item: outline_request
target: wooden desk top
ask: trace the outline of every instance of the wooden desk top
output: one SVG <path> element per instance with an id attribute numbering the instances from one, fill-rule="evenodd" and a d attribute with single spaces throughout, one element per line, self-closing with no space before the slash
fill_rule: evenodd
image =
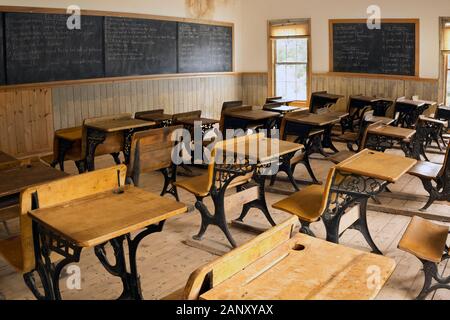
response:
<path id="1" fill-rule="evenodd" d="M 380 126 L 373 128 L 369 129 L 368 133 L 378 135 L 390 137 L 397 139 L 409 139 L 415 135 L 416 131 L 416 130 L 412 129 L 397 127 L 395 127 L 387 125 L 380 125 Z"/>
<path id="2" fill-rule="evenodd" d="M 283 99 L 270 99 L 270 103 L 279 103 L 289 105 L 291 103 L 295 102 L 295 100 L 291 100 L 282 98 Z"/>
<path id="3" fill-rule="evenodd" d="M 231 109 L 231 111 L 226 113 L 226 116 L 236 118 L 253 121 L 259 121 L 277 117 L 281 116 L 276 112 L 267 111 L 258 109 L 259 110 L 238 111 L 233 112 Z"/>
<path id="4" fill-rule="evenodd" d="M 108 120 L 85 125 L 91 128 L 109 133 L 114 132 L 122 131 L 132 129 L 142 128 L 156 125 L 156 123 L 152 121 L 148 121 L 136 119 L 118 119 L 114 120 Z"/>
<path id="5" fill-rule="evenodd" d="M 370 115 L 366 115 L 364 120 L 370 123 L 374 123 L 379 122 L 385 125 L 389 125 L 393 123 L 395 120 L 395 119 L 387 117 L 383 117 Z"/>
<path id="6" fill-rule="evenodd" d="M 287 113 L 298 112 L 307 111 L 310 109 L 306 107 L 300 107 L 286 106 L 284 105 L 282 106 L 270 108 L 271 109 L 266 111 L 270 111 L 277 112 L 284 114 Z"/>
<path id="7" fill-rule="evenodd" d="M 393 259 L 360 251 L 307 236 L 303 234 L 297 234 L 291 239 L 281 244 L 269 253 L 199 297 L 203 300 L 363 300 L 374 299 L 394 271 L 396 264 Z M 375 265 L 379 271 L 379 286 L 368 286 L 369 272 Z M 305 249 L 301 251 L 292 250 L 297 247 Z"/>
<path id="8" fill-rule="evenodd" d="M 35 210 L 28 213 L 32 218 L 80 247 L 93 247 L 125 234 L 135 232 L 153 224 L 157 224 L 162 221 L 187 211 L 187 207 L 183 204 L 169 198 L 165 198 L 132 186 L 126 186 L 124 194 L 116 194 L 112 192 L 107 192 L 84 198 L 59 206 Z"/>
<path id="9" fill-rule="evenodd" d="M 340 120 L 350 115 L 349 114 L 348 112 L 330 111 L 329 109 L 321 109 L 321 110 L 325 110 L 321 112 L 319 111 L 318 115 L 325 115 L 331 117 L 337 118 Z"/>
<path id="10" fill-rule="evenodd" d="M 139 116 L 139 120 L 151 121 L 154 122 L 161 122 L 165 121 L 172 120 L 173 115 L 160 113 L 162 114 L 144 114 Z"/>
<path id="11" fill-rule="evenodd" d="M 351 173 L 367 177 L 378 179 L 392 183 L 396 182 L 414 166 L 417 162 L 417 160 L 400 156 L 378 152 L 372 151 L 366 149 L 348 159 L 336 166 L 337 170 L 342 172 Z"/>
<path id="12" fill-rule="evenodd" d="M 1 151 L 0 152 L 0 163 L 5 163 L 18 161 L 19 160 L 14 157 L 8 154 Z"/>
<path id="13" fill-rule="evenodd" d="M 246 158 L 259 163 L 267 163 L 278 159 L 284 155 L 296 152 L 304 148 L 303 145 L 283 140 L 266 138 L 256 139 L 248 135 L 245 139 L 239 137 L 239 141 L 226 140 L 215 145 L 216 149 L 221 151 L 225 154 L 229 152 L 241 157 Z"/>
<path id="14" fill-rule="evenodd" d="M 56 138 L 59 138 L 65 140 L 75 142 L 73 141 L 81 140 L 82 138 L 82 127 L 80 126 L 81 127 L 76 127 L 68 129 L 65 129 L 59 132 L 57 131 L 55 134 Z"/>
<path id="15" fill-rule="evenodd" d="M 329 113 L 319 114 L 314 114 L 310 113 L 306 115 L 302 114 L 301 114 L 297 116 L 291 116 L 288 118 L 286 118 L 287 121 L 292 122 L 308 125 L 317 127 L 321 127 L 334 124 L 340 122 L 340 118 L 332 115 L 327 114 Z"/>
<path id="16" fill-rule="evenodd" d="M 212 125 L 217 124 L 221 121 L 215 119 L 203 118 L 192 118 L 188 119 L 181 119 L 177 121 L 179 123 L 183 125 L 189 126 L 193 127 L 195 124 L 195 122 L 201 122 L 201 125 Z"/>
<path id="17" fill-rule="evenodd" d="M 353 100 L 361 101 L 365 102 L 372 103 L 382 100 L 382 99 L 374 97 L 359 95 L 355 96 L 351 96 L 350 98 Z"/>
<path id="18" fill-rule="evenodd" d="M 56 169 L 50 167 L 40 162 L 33 162 L 29 165 L 18 166 L 4 170 L 0 170 L 0 197 L 3 197 L 19 193 L 31 186 L 62 178 L 69 176 L 68 174 Z"/>
<path id="19" fill-rule="evenodd" d="M 396 103 L 401 103 L 406 105 L 410 105 L 412 107 L 421 107 L 428 103 L 425 101 L 415 100 L 411 100 L 406 99 L 402 100 L 397 100 Z"/>
<path id="20" fill-rule="evenodd" d="M 317 97 L 328 99 L 335 100 L 345 97 L 341 95 L 332 94 L 328 93 L 314 93 L 313 95 L 316 97 Z"/>

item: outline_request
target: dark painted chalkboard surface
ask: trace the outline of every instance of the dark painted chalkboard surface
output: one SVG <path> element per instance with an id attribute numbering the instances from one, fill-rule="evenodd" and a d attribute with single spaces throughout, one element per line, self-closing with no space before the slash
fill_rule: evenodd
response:
<path id="1" fill-rule="evenodd" d="M 392 75 L 415 76 L 416 70 L 416 28 L 414 23 L 382 23 L 381 29 L 369 30 L 366 23 L 333 23 L 333 72 L 362 73 Z"/>
<path id="2" fill-rule="evenodd" d="M 178 67 L 180 73 L 213 72 L 229 72 L 233 71 L 232 27 L 187 23 L 179 23 L 178 30 Z"/>
<path id="3" fill-rule="evenodd" d="M 55 81 L 88 79 L 140 75 L 209 72 L 233 72 L 233 32 L 231 27 L 158 20 L 118 17 L 81 15 L 81 30 L 70 30 L 67 26 L 68 15 L 62 14 L 0 12 L 0 84 L 22 84 Z"/>
<path id="4" fill-rule="evenodd" d="M 0 13 L 0 85 L 4 85 L 6 81 L 5 72 L 5 65 L 4 46 L 4 32 L 3 25 L 4 17 L 3 13 Z"/>
<path id="5" fill-rule="evenodd" d="M 137 75 L 177 73 L 177 23 L 170 21 L 159 21 L 143 19 L 120 18 L 114 17 L 105 17 L 105 60 L 106 76 L 128 76 Z"/>
<path id="6" fill-rule="evenodd" d="M 81 23 L 81 30 L 69 30 L 66 25 L 68 16 L 59 14 L 9 13 L 5 13 L 7 74 L 7 84 L 31 83 L 38 82 L 95 78 L 102 77 L 104 73 L 103 52 L 103 17 L 82 16 Z"/>

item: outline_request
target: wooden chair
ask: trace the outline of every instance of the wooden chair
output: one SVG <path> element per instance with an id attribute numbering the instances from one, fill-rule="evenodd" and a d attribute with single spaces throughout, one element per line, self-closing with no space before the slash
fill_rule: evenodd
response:
<path id="1" fill-rule="evenodd" d="M 332 167 L 329 172 L 325 185 L 315 185 L 309 186 L 298 192 L 272 205 L 273 208 L 283 211 L 298 217 L 301 224 L 300 232 L 315 237 L 315 236 L 310 227 L 311 223 L 319 221 L 320 217 L 325 213 L 329 203 L 329 197 L 332 184 L 335 177 L 335 167 Z"/>
<path id="2" fill-rule="evenodd" d="M 450 169 L 450 145 L 448 145 L 443 165 L 439 165 L 431 162 L 420 161 L 407 173 L 413 176 L 418 177 L 422 182 L 424 188 L 429 194 L 429 199 L 426 205 L 420 211 L 426 211 L 436 200 L 450 200 L 450 186 L 449 188 L 450 181 L 448 181 Z M 433 186 L 433 181 L 437 185 Z"/>
<path id="3" fill-rule="evenodd" d="M 202 111 L 200 110 L 196 110 L 198 111 L 193 111 L 175 114 L 173 115 L 172 122 L 173 125 L 178 125 L 180 124 L 180 120 L 191 119 L 200 119 L 202 114 Z"/>
<path id="4" fill-rule="evenodd" d="M 292 177 L 298 164 L 303 164 L 306 168 L 314 184 L 319 184 L 319 182 L 315 175 L 310 163 L 308 151 L 315 139 L 322 141 L 322 137 L 324 133 L 324 130 L 314 130 L 309 133 L 308 137 L 296 137 L 288 135 L 286 131 L 286 126 L 289 118 L 297 116 L 294 114 L 288 114 L 283 117 L 281 124 L 280 133 L 280 139 L 284 140 L 303 144 L 305 146 L 305 150 L 300 151 L 295 154 L 292 158 L 290 162 L 290 167 L 280 166 L 280 171 L 286 173 L 288 177 Z M 275 184 L 277 176 L 278 175 L 274 175 L 271 179 L 271 187 Z M 295 186 L 297 186 L 294 180 L 290 182 Z"/>
<path id="5" fill-rule="evenodd" d="M 244 269 L 269 253 L 275 248 L 290 239 L 297 224 L 296 219 L 292 217 L 283 223 L 276 226 L 240 247 L 230 252 L 192 273 L 185 287 L 164 298 L 163 300 L 198 300 L 202 294 L 212 289 L 231 277 Z"/>
<path id="6" fill-rule="evenodd" d="M 157 109 L 145 111 L 137 112 L 135 114 L 135 119 L 142 119 L 142 116 L 155 115 L 159 114 L 163 114 L 164 112 L 164 108 L 160 108 L 162 109 Z"/>
<path id="7" fill-rule="evenodd" d="M 414 255 L 422 262 L 425 275 L 425 279 L 423 287 L 416 299 L 423 300 L 432 292 L 441 289 L 445 289 L 450 290 L 450 277 L 443 278 L 438 271 L 438 265 L 450 258 L 449 252 L 449 248 L 446 243 L 448 238 L 449 230 L 447 226 L 436 224 L 419 217 L 413 217 L 413 218 L 402 238 L 398 246 L 398 248 Z M 433 280 L 438 283 L 432 285 Z"/>
<path id="8" fill-rule="evenodd" d="M 357 153 L 365 149 L 367 143 L 368 133 L 371 129 L 379 126 L 381 122 L 376 122 L 369 125 L 368 123 L 367 123 L 362 126 L 363 128 L 362 133 L 360 133 L 360 137 L 358 142 L 356 144 L 358 145 L 358 149 L 355 151 L 346 150 L 340 151 L 337 153 L 329 156 L 327 159 L 336 164 L 338 164 L 347 159 L 353 156 Z"/>
<path id="9" fill-rule="evenodd" d="M 175 182 L 174 185 L 179 188 L 183 189 L 195 196 L 196 200 L 195 206 L 201 214 L 202 218 L 202 223 L 200 231 L 198 235 L 193 238 L 196 240 L 201 240 L 211 219 L 223 219 L 223 221 L 216 221 L 216 223 L 233 245 L 234 241 L 229 233 L 228 228 L 225 227 L 227 223 L 225 219 L 225 215 L 216 215 L 212 218 L 203 202 L 205 198 L 209 197 L 213 193 L 217 191 L 221 182 L 219 173 L 216 169 L 216 147 L 211 151 L 211 155 L 206 174 L 199 176 Z M 251 181 L 253 174 L 252 172 L 246 175 L 236 177 L 228 186 L 227 189 L 242 187 Z M 246 137 L 232 139 L 230 143 L 234 143 L 240 139 L 245 139 Z M 255 134 L 253 139 L 258 139 L 260 134 Z M 226 140 L 218 143 L 223 144 L 229 143 Z"/>
<path id="10" fill-rule="evenodd" d="M 181 126 L 174 126 L 172 127 L 148 130 L 135 133 L 132 138 L 130 163 L 128 167 L 127 177 L 138 187 L 140 186 L 140 178 L 141 174 L 150 172 L 159 171 L 164 175 L 164 186 L 161 193 L 161 197 L 168 193 L 175 197 L 178 202 L 179 200 L 177 189 L 175 185 L 177 174 L 177 167 L 172 160 L 172 155 L 176 142 L 172 140 L 174 131 L 184 128 Z"/>
<path id="11" fill-rule="evenodd" d="M 41 294 L 34 277 L 35 273 L 42 274 L 42 270 L 37 266 L 35 262 L 32 227 L 32 220 L 27 213 L 33 209 L 32 200 L 32 195 L 37 192 L 39 196 L 39 204 L 40 208 L 46 208 L 91 195 L 114 190 L 118 188 L 118 179 L 123 186 L 125 183 L 127 169 L 125 165 L 118 166 L 68 178 L 59 180 L 27 189 L 21 193 L 20 202 L 20 236 L 14 237 L 4 240 L 0 240 L 0 254 L 4 259 L 8 263 L 24 276 L 25 283 L 38 299 L 44 299 L 48 293 Z M 61 258 L 57 255 L 53 255 L 51 261 L 56 261 Z M 54 196 L 55 190 L 59 191 L 57 197 Z M 67 191 L 61 194 L 60 190 Z"/>

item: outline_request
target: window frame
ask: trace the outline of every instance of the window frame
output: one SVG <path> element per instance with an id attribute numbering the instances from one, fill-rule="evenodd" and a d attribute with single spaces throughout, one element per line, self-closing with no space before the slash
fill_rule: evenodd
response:
<path id="1" fill-rule="evenodd" d="M 311 50 L 312 52 L 311 29 L 311 19 L 295 19 L 303 22 L 308 26 L 309 31 L 309 35 L 297 36 L 282 36 L 272 37 L 271 35 L 272 27 L 271 22 L 273 21 L 268 21 L 268 30 L 267 34 L 268 40 L 268 67 L 269 71 L 268 80 L 268 93 L 270 96 L 274 96 L 276 92 L 276 71 L 277 61 L 276 40 L 289 39 L 307 39 L 307 61 L 306 66 L 307 70 L 306 91 L 306 100 L 298 100 L 294 102 L 306 105 L 310 98 L 311 94 L 312 72 L 312 57 Z M 300 63 L 285 63 L 288 64 L 293 64 L 297 65 Z"/>
<path id="2" fill-rule="evenodd" d="M 444 84 L 445 92 L 444 101 L 445 105 L 450 105 L 450 84 L 448 83 L 449 79 L 450 67 L 449 62 L 450 64 L 450 53 L 446 53 L 445 55 L 444 53 Z"/>

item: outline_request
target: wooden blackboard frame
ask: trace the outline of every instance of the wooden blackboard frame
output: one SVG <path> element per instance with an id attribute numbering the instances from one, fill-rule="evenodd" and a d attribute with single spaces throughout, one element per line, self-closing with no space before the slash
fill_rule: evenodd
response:
<path id="1" fill-rule="evenodd" d="M 87 84 L 138 80 L 149 79 L 172 78 L 183 77 L 236 74 L 235 70 L 235 24 L 231 22 L 217 21 L 201 19 L 185 18 L 166 16 L 147 14 L 107 11 L 95 10 L 82 10 L 81 14 L 90 16 L 117 17 L 154 20 L 204 24 L 209 25 L 230 27 L 232 30 L 232 71 L 228 72 L 212 72 L 190 73 L 158 74 L 131 76 L 105 77 L 97 78 L 74 80 L 69 80 L 46 82 L 9 85 L 0 85 L 0 89 L 10 89 L 36 87 L 49 87 L 70 85 L 79 84 Z M 67 14 L 67 9 L 63 8 L 26 7 L 26 6 L 0 6 L 0 12 L 7 13 L 15 12 L 18 13 L 56 14 Z"/>
<path id="2" fill-rule="evenodd" d="M 420 79 L 420 19 L 381 19 L 381 23 L 410 23 L 415 25 L 415 75 L 413 76 L 389 75 L 385 74 L 363 73 L 334 72 L 334 45 L 333 41 L 334 37 L 334 32 L 333 32 L 335 24 L 367 23 L 367 19 L 330 19 L 329 22 L 329 73 L 338 75 L 342 76 L 373 77 L 383 78 L 410 79 Z"/>

